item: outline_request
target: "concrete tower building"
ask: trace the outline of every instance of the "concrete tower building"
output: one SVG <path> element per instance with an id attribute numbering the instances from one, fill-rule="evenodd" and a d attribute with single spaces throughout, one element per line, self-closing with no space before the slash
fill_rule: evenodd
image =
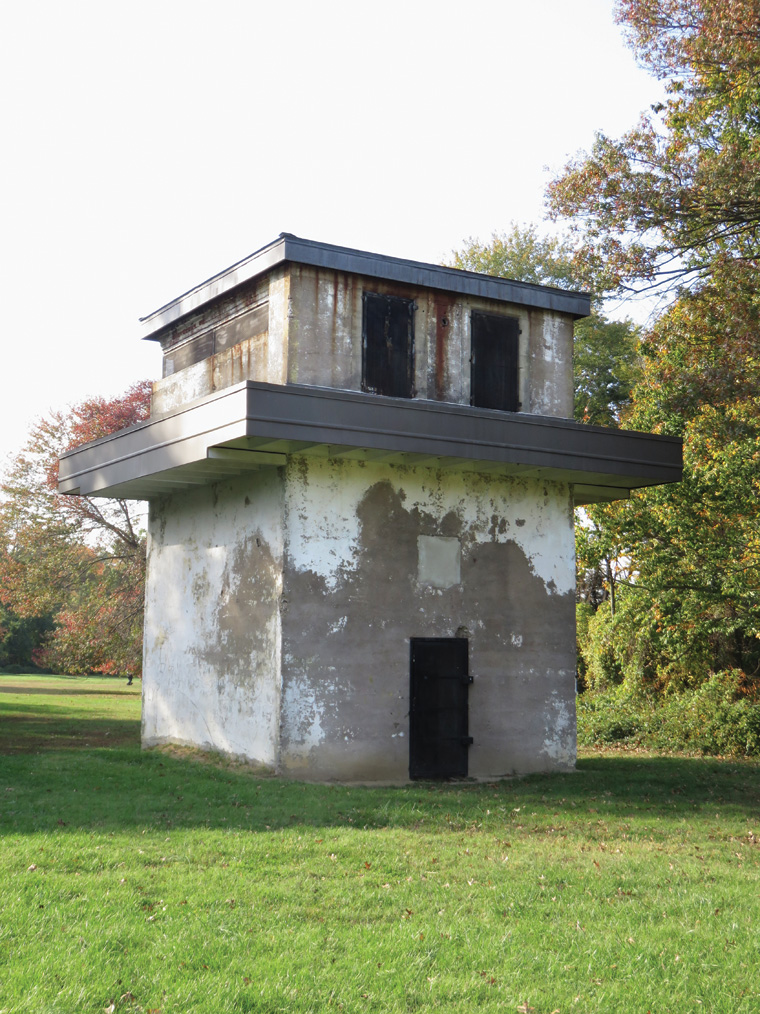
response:
<path id="1" fill-rule="evenodd" d="M 283 234 L 278 240 L 144 318 L 145 337 L 161 343 L 165 375 L 155 384 L 150 421 L 70 452 L 60 460 L 61 492 L 146 499 L 150 502 L 143 703 L 143 744 L 182 743 L 245 758 L 288 776 L 319 780 L 403 781 L 410 778 L 483 777 L 572 768 L 575 760 L 574 505 L 625 497 L 631 488 L 678 480 L 682 446 L 672 439 L 573 423 L 572 321 L 590 312 L 586 295 L 326 245 Z"/>

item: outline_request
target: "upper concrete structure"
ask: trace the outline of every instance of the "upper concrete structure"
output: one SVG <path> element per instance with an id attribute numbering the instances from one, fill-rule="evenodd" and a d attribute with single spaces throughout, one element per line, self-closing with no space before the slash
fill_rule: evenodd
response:
<path id="1" fill-rule="evenodd" d="M 165 377 L 155 384 L 150 421 L 63 456 L 60 471 L 61 492 L 143 499 L 237 474 L 265 463 L 260 453 L 356 456 L 381 454 L 385 460 L 421 462 L 452 470 L 477 468 L 550 477 L 573 483 L 576 504 L 625 497 L 632 488 L 677 480 L 681 473 L 681 443 L 670 438 L 584 426 L 572 422 L 572 323 L 590 310 L 587 295 L 316 243 L 283 234 L 278 240 L 143 318 L 144 336 L 162 344 Z M 379 392 L 368 376 L 367 298 L 380 300 L 381 327 L 408 304 L 411 320 L 406 329 L 408 372 L 379 378 L 388 390 Z M 496 411 L 474 388 L 478 364 L 486 387 L 497 370 L 514 374 L 513 411 Z M 480 324 L 487 344 L 514 340 L 515 362 L 473 363 L 473 320 Z M 491 335 L 488 326 L 499 317 L 514 324 L 513 334 Z"/>

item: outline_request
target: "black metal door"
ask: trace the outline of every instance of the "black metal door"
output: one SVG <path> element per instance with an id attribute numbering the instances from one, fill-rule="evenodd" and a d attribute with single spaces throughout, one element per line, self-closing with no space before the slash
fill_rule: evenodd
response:
<path id="1" fill-rule="evenodd" d="M 475 406 L 513 412 L 519 411 L 519 319 L 473 312 L 471 316 L 471 404 Z"/>
<path id="2" fill-rule="evenodd" d="M 415 779 L 436 779 L 468 776 L 468 748 L 471 742 L 468 732 L 468 691 L 471 680 L 468 669 L 468 640 L 464 638 L 412 638 L 410 658 L 410 778 Z"/>
<path id="3" fill-rule="evenodd" d="M 414 391 L 414 304 L 412 300 L 394 296 L 365 293 L 363 295 L 363 370 L 362 389 L 367 392 L 395 397 L 412 398 Z"/>

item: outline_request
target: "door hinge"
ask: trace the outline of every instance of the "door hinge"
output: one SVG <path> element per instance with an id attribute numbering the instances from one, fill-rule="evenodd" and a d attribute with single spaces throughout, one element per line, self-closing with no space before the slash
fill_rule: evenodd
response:
<path id="1" fill-rule="evenodd" d="M 461 737 L 461 746 L 470 746 L 474 743 L 473 737 L 469 736 L 464 736 L 466 737 Z"/>

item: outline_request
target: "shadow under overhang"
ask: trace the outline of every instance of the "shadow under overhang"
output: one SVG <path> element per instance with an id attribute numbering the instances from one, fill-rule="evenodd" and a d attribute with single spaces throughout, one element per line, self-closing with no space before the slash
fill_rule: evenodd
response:
<path id="1" fill-rule="evenodd" d="M 148 499 L 225 480 L 248 471 L 284 465 L 289 454 L 380 461 L 450 470 L 530 476 L 573 484 L 576 505 L 625 498 L 633 488 L 678 481 L 682 474 L 682 443 L 676 438 L 582 425 L 569 420 L 475 408 L 447 403 L 393 398 L 338 390 L 294 385 L 281 386 L 248 381 L 203 398 L 162 417 L 152 419 L 66 453 L 60 460 L 58 489 L 61 493 L 130 499 Z"/>

